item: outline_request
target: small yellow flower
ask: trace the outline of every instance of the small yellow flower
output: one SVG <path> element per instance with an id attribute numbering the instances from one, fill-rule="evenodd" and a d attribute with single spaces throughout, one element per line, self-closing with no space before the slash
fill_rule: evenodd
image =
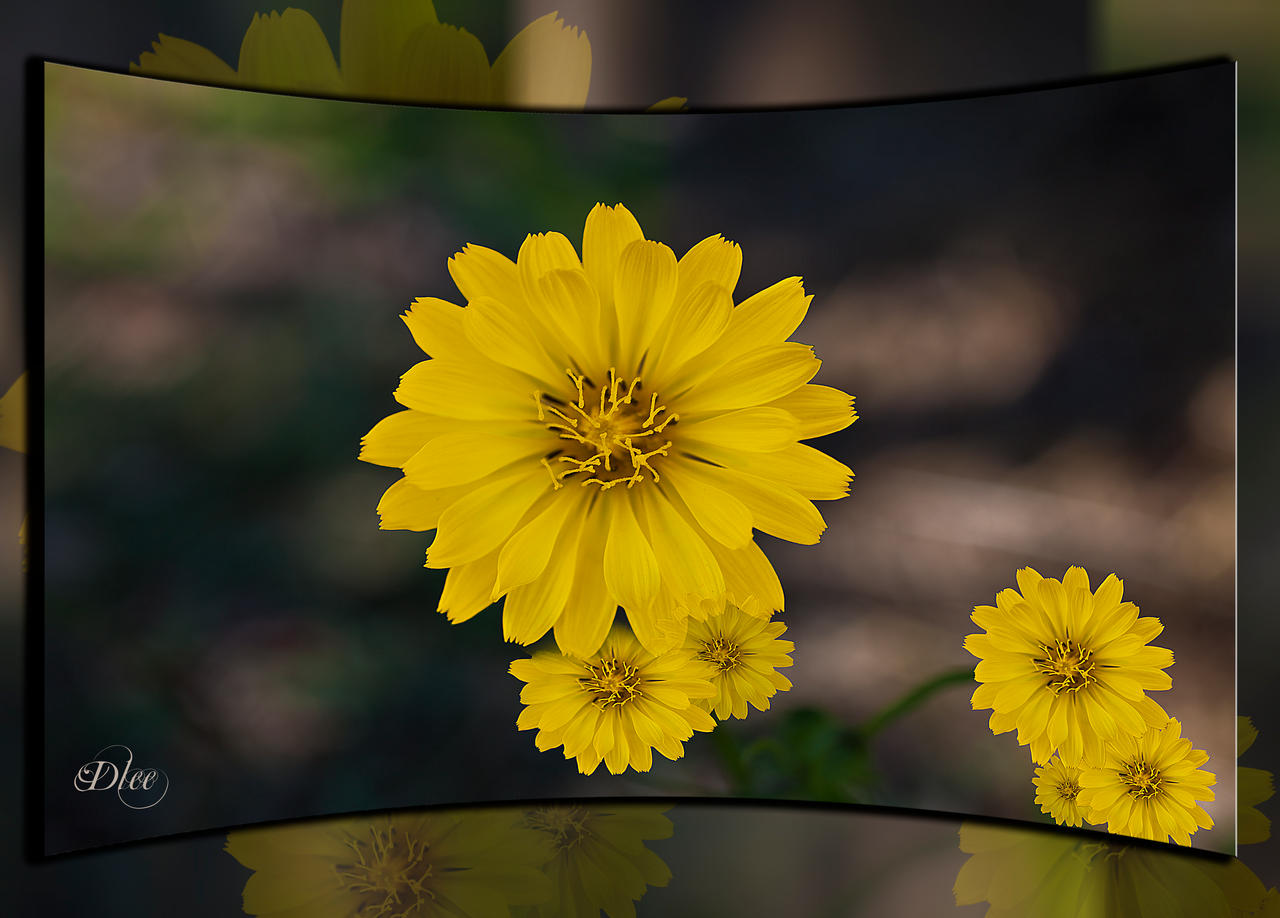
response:
<path id="1" fill-rule="evenodd" d="M 746 718 L 749 704 L 761 711 L 768 709 L 773 694 L 791 689 L 791 682 L 776 669 L 792 665 L 793 642 L 779 639 L 787 627 L 780 621 L 764 621 L 731 605 L 720 615 L 701 622 L 691 620 L 684 650 L 715 668 L 712 683 L 717 691 L 714 697 L 698 700 L 699 705 L 711 711 L 720 721 L 729 717 Z"/>
<path id="2" fill-rule="evenodd" d="M 543 868 L 550 880 L 553 892 L 549 902 L 523 910 L 540 918 L 598 918 L 601 911 L 610 916 L 635 915 L 635 906 L 650 886 L 664 887 L 672 877 L 666 862 L 645 846 L 644 841 L 671 837 L 674 825 L 665 815 L 666 808 L 647 805 L 619 804 L 595 806 L 575 805 L 552 805 L 528 810 L 523 824 L 542 835 L 553 854 Z"/>
<path id="3" fill-rule="evenodd" d="M 527 236 L 515 262 L 490 249 L 470 244 L 448 264 L 467 306 L 421 297 L 404 317 L 417 343 L 430 357 L 406 371 L 394 396 L 406 409 L 384 419 L 364 437 L 361 460 L 404 470 L 377 507 L 383 529 L 436 530 L 426 566 L 450 569 L 438 607 L 453 622 L 464 621 L 504 596 L 503 637 L 528 646 L 552 629 L 562 651 L 583 658 L 596 653 L 621 605 L 643 647 L 657 654 L 684 644 L 689 616 L 701 620 L 734 602 L 765 618 L 783 608 L 783 588 L 753 536 L 753 528 L 789 541 L 814 545 L 827 526 L 812 501 L 846 497 L 852 471 L 801 441 L 843 429 L 856 419 L 850 395 L 809 381 L 821 365 L 810 347 L 790 340 L 812 300 L 793 276 L 733 305 L 741 264 L 741 249 L 717 235 L 704 239 L 678 260 L 669 247 L 647 239 L 626 207 L 597 205 L 585 220 L 581 260 L 569 239 L 556 232 Z"/>
<path id="4" fill-rule="evenodd" d="M 481 810 L 346 818 L 310 823 L 239 830 L 229 833 L 225 850 L 253 872 L 244 889 L 244 910 L 248 915 L 320 918 L 357 918 L 361 916 L 402 916 L 414 918 L 456 918 L 462 916 L 507 916 L 512 905 L 536 905 L 551 897 L 550 883 L 540 868 L 549 855 L 541 834 L 522 824 L 522 813 L 515 810 Z"/>
<path id="5" fill-rule="evenodd" d="M 1029 745 L 1034 762 L 1046 764 L 1056 749 L 1065 764 L 1078 764 L 1082 758 L 1101 760 L 1103 743 L 1116 737 L 1135 736 L 1166 721 L 1168 715 L 1145 691 L 1169 689 L 1171 678 L 1162 670 L 1174 663 L 1170 650 L 1147 645 L 1164 629 L 1157 618 L 1140 617 L 1136 604 L 1121 601 L 1123 583 L 1112 573 L 1091 593 L 1088 576 L 1082 568 L 1070 567 L 1061 582 L 1025 567 L 1017 573 L 1018 590 L 1004 589 L 996 597 L 997 606 L 976 606 L 971 619 L 987 633 L 966 636 L 964 648 L 979 658 L 974 677 L 980 684 L 972 698 L 973 709 L 991 708 L 990 727 L 995 735 L 1017 729 L 1018 744 Z"/>
<path id="6" fill-rule="evenodd" d="M 1257 805 L 1271 798 L 1275 793 L 1272 772 L 1264 770 L 1237 766 L 1237 804 L 1238 808 L 1237 837 L 1238 844 L 1254 844 L 1263 842 L 1270 838 L 1270 819 L 1258 809 Z M 1237 754 L 1241 757 L 1256 739 L 1258 732 L 1249 717 L 1239 717 Z"/>
<path id="7" fill-rule="evenodd" d="M 986 918 L 1241 918 L 1265 914 L 1268 891 L 1255 874 L 1236 859 L 1191 858 L 1160 848 L 1087 841 L 1049 829 L 1026 829 L 965 823 L 960 828 L 960 849 L 971 855 L 958 872 L 954 890 L 958 906 L 989 902 Z"/>
<path id="8" fill-rule="evenodd" d="M 1109 832 L 1162 841 L 1172 838 L 1177 844 L 1190 845 L 1190 835 L 1202 828 L 1212 828 L 1213 821 L 1197 801 L 1213 801 L 1214 793 L 1209 787 L 1217 782 L 1213 773 L 1198 769 L 1209 758 L 1206 752 L 1192 748 L 1191 740 L 1181 737 L 1181 724 L 1171 717 L 1165 726 L 1151 728 L 1141 737 L 1120 737 L 1108 743 L 1099 765 L 1086 765 L 1080 773 L 1078 803 L 1091 823 L 1106 823 Z"/>
<path id="9" fill-rule="evenodd" d="M 345 0 L 342 6 L 339 41 L 340 59 L 335 56 L 317 21 L 304 10 L 289 8 L 282 13 L 255 14 L 242 42 L 236 69 L 200 45 L 162 34 L 130 69 L 130 73 L 257 89 L 414 102 L 526 108 L 583 108 L 587 97 L 591 68 L 591 49 L 586 34 L 568 26 L 553 13 L 540 17 L 521 30 L 491 64 L 480 41 L 466 30 L 439 22 L 431 0 Z"/>
<path id="10" fill-rule="evenodd" d="M 603 760 L 610 773 L 619 774 L 629 767 L 642 772 L 651 769 L 653 749 L 674 761 L 683 755 L 683 744 L 696 731 L 712 731 L 716 722 L 694 700 L 714 695 L 710 667 L 680 649 L 656 656 L 645 650 L 621 624 L 613 629 L 597 653 L 581 661 L 551 650 L 511 662 L 510 673 L 528 684 L 521 691 L 521 700 L 526 706 L 516 722 L 519 730 L 538 729 L 535 744 L 541 752 L 563 745 L 565 758 L 576 758 L 580 773 L 591 775 Z"/>
<path id="11" fill-rule="evenodd" d="M 1056 754 L 1047 765 L 1036 768 L 1034 782 L 1037 791 L 1035 801 L 1044 813 L 1051 816 L 1057 824 L 1075 827 L 1081 826 L 1083 815 L 1078 805 L 1080 767 L 1065 765 Z"/>

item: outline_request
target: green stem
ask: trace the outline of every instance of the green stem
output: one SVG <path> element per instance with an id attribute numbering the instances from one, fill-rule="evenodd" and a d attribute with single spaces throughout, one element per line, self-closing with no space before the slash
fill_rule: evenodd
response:
<path id="1" fill-rule="evenodd" d="M 856 730 L 863 741 L 868 741 L 891 723 L 918 706 L 934 694 L 947 687 L 973 681 L 973 672 L 972 668 L 966 668 L 947 671 L 917 686 L 873 716 Z"/>

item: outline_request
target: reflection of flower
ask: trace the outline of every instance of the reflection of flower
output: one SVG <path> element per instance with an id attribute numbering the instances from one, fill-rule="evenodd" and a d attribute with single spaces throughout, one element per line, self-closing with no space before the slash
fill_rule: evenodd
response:
<path id="1" fill-rule="evenodd" d="M 1270 819 L 1258 809 L 1257 805 L 1271 798 L 1274 794 L 1273 776 L 1271 772 L 1254 768 L 1237 766 L 1237 804 L 1238 808 L 1237 837 L 1238 844 L 1251 844 L 1265 842 L 1270 836 Z M 1258 732 L 1248 717 L 1239 717 L 1237 754 L 1241 757 L 1256 739 Z"/>
<path id="2" fill-rule="evenodd" d="M 1027 567 L 1017 572 L 1018 591 L 1007 588 L 996 595 L 997 606 L 976 606 L 971 619 L 987 633 L 966 636 L 965 648 L 980 659 L 974 675 L 981 684 L 972 697 L 973 709 L 991 708 L 990 726 L 995 735 L 1017 728 L 1019 744 L 1030 745 L 1033 761 L 1044 765 L 1056 749 L 1066 764 L 1078 764 L 1083 757 L 1101 760 L 1103 743 L 1114 737 L 1136 736 L 1167 721 L 1167 713 L 1144 691 L 1170 688 L 1171 680 L 1162 670 L 1174 662 L 1170 650 L 1146 645 L 1164 629 L 1158 619 L 1140 616 L 1133 602 L 1121 602 L 1122 582 L 1112 573 L 1093 593 L 1085 570 L 1071 566 L 1060 583 Z"/>
<path id="3" fill-rule="evenodd" d="M 1087 841 L 1053 831 L 964 824 L 960 829 L 960 849 L 971 855 L 959 871 L 954 889 L 958 906 L 989 902 L 986 918 L 1238 918 L 1259 913 L 1268 893 L 1258 877 L 1238 860 L 1191 857 L 1173 850 Z"/>
<path id="4" fill-rule="evenodd" d="M 672 874 L 663 860 L 645 846 L 644 841 L 671 837 L 673 826 L 660 807 L 626 804 L 615 806 L 552 805 L 531 810 L 525 813 L 524 825 L 540 832 L 554 853 L 543 868 L 551 882 L 553 892 L 551 900 L 527 911 L 542 918 L 598 918 L 601 911 L 612 918 L 635 915 L 635 904 L 650 886 L 666 886 Z"/>
<path id="5" fill-rule="evenodd" d="M 629 766 L 638 771 L 649 771 L 654 749 L 673 761 L 683 755 L 683 743 L 696 731 L 711 731 L 716 722 L 693 700 L 712 696 L 715 691 L 710 682 L 710 668 L 681 649 L 655 656 L 644 649 L 621 624 L 613 630 L 597 653 L 581 661 L 550 650 L 512 662 L 509 672 L 528 684 L 521 690 L 521 701 L 527 706 L 516 722 L 520 730 L 537 729 L 536 746 L 541 752 L 563 745 L 565 758 L 576 758 L 580 773 L 591 774 L 603 760 L 610 773 L 619 774 Z"/>
<path id="6" fill-rule="evenodd" d="M 543 903 L 550 895 L 549 881 L 539 868 L 548 855 L 540 834 L 517 823 L 521 815 L 512 809 L 458 813 L 443 812 L 335 819 L 321 822 L 240 830 L 229 833 L 226 850 L 242 864 L 254 871 L 244 889 L 244 909 L 249 915 L 348 918 L 377 915 L 410 918 L 485 918 L 509 915 L 509 906 Z"/>
<path id="7" fill-rule="evenodd" d="M 690 621 L 685 647 L 695 658 L 711 664 L 715 670 L 711 680 L 716 689 L 716 696 L 698 701 L 699 705 L 712 711 L 718 719 L 747 717 L 749 703 L 758 710 L 767 710 L 774 693 L 791 689 L 791 682 L 776 669 L 793 665 L 789 653 L 794 650 L 793 642 L 779 639 L 787 627 L 780 621 L 764 621 L 730 605 L 719 615 L 704 621 Z"/>
<path id="8" fill-rule="evenodd" d="M 1172 838 L 1177 844 L 1190 845 L 1189 836 L 1200 828 L 1212 828 L 1213 821 L 1197 801 L 1212 801 L 1215 793 L 1208 788 L 1217 782 L 1213 773 L 1198 769 L 1209 758 L 1206 752 L 1192 748 L 1191 740 L 1181 737 L 1181 723 L 1171 718 L 1164 727 L 1153 727 L 1140 737 L 1120 737 L 1107 743 L 1104 756 L 1083 768 L 1079 780 L 1081 790 L 1077 799 L 1091 823 L 1106 822 L 1109 832 L 1162 841 Z"/>
<path id="9" fill-rule="evenodd" d="M 418 102 L 550 108 L 583 108 L 590 83 L 591 53 L 587 35 L 567 26 L 552 13 L 533 21 L 512 39 L 492 65 L 478 39 L 463 29 L 439 22 L 431 0 L 344 0 L 341 13 L 338 60 L 318 24 L 309 13 L 296 9 L 255 15 L 243 39 L 236 70 L 200 45 L 163 34 L 129 71 L 147 75 L 261 89 Z"/>
<path id="10" fill-rule="evenodd" d="M 570 240 L 556 232 L 527 236 L 515 263 L 495 251 L 471 244 L 448 262 L 452 276 L 469 304 L 465 309 L 435 298 L 418 299 L 404 318 L 420 347 L 431 356 L 405 372 L 394 397 L 408 409 L 383 420 L 364 438 L 362 460 L 404 469 L 378 506 L 383 528 L 437 529 L 426 566 L 450 569 L 439 607 L 453 621 L 463 621 L 505 594 L 503 628 L 506 639 L 530 645 L 551 629 L 564 652 L 587 658 L 599 648 L 620 604 L 643 647 L 658 654 L 683 644 L 689 615 L 699 619 L 721 612 L 727 599 L 767 617 L 784 604 L 776 573 L 753 540 L 753 528 L 796 543 L 816 544 L 826 525 L 811 501 L 845 497 L 852 474 L 844 465 L 798 441 L 843 429 L 855 419 L 850 395 L 809 383 L 821 363 L 807 346 L 788 341 L 810 304 L 798 277 L 784 280 L 734 306 L 731 298 L 742 265 L 740 248 L 717 235 L 699 242 L 680 260 L 663 244 L 647 240 L 627 208 L 597 205 L 586 218 L 581 261 Z"/>
<path id="11" fill-rule="evenodd" d="M 1047 765 L 1035 769 L 1034 785 L 1037 791 L 1035 802 L 1040 805 L 1042 811 L 1053 818 L 1057 824 L 1078 827 L 1082 824 L 1082 815 L 1077 800 L 1080 789 L 1079 780 L 1081 768 L 1064 764 L 1056 754 Z"/>
<path id="12" fill-rule="evenodd" d="M 27 373 L 23 372 L 0 399 L 0 446 L 22 453 L 27 452 Z M 26 546 L 27 519 L 25 515 L 18 532 L 19 543 L 24 546 L 23 565 L 25 570 L 27 565 Z"/>

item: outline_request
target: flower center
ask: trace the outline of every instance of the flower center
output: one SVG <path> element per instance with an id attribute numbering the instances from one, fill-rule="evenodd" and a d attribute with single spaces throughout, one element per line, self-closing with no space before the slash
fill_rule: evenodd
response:
<path id="1" fill-rule="evenodd" d="M 603 660 L 599 665 L 586 664 L 589 675 L 578 678 L 579 685 L 586 691 L 593 695 L 593 703 L 604 710 L 612 706 L 621 706 L 641 696 L 639 685 L 641 678 L 639 671 L 630 665 L 615 658 Z"/>
<path id="2" fill-rule="evenodd" d="M 557 853 L 573 848 L 581 844 L 587 835 L 586 822 L 589 816 L 588 811 L 581 807 L 545 807 L 533 810 L 525 814 L 525 823 L 528 827 L 548 834 Z"/>
<path id="3" fill-rule="evenodd" d="M 630 487 L 643 480 L 642 472 L 647 471 L 656 482 L 659 476 L 652 463 L 658 456 L 666 456 L 672 444 L 661 436 L 665 428 L 679 418 L 659 403 L 658 392 L 651 393 L 647 401 L 639 394 L 642 380 L 638 377 L 628 381 L 617 375 L 616 369 L 610 368 L 607 381 L 599 387 L 585 376 L 566 370 L 577 391 L 576 401 L 566 401 L 538 390 L 534 392 L 539 421 L 566 443 L 543 460 L 557 489 L 563 487 L 563 479 L 580 474 L 582 485 L 595 484 L 605 490 L 623 483 Z"/>
<path id="4" fill-rule="evenodd" d="M 371 827 L 368 838 L 352 837 L 346 841 L 355 856 L 354 862 L 334 865 L 339 881 L 345 889 L 366 899 L 359 914 L 381 918 L 398 918 L 414 913 L 420 904 L 435 897 L 427 885 L 432 875 L 431 865 L 426 862 L 427 845 L 421 840 L 408 837 L 393 826 L 382 829 Z"/>
<path id="5" fill-rule="evenodd" d="M 1080 786 L 1076 781 L 1069 779 L 1063 779 L 1056 787 L 1057 792 L 1065 800 L 1073 802 L 1075 801 L 1080 790 Z"/>
<path id="6" fill-rule="evenodd" d="M 711 641 L 702 643 L 702 649 L 695 654 L 696 659 L 706 661 L 715 665 L 720 672 L 728 671 L 739 665 L 743 652 L 740 646 L 723 638 L 717 638 Z"/>
<path id="7" fill-rule="evenodd" d="M 1071 640 L 1040 645 L 1044 656 L 1033 661 L 1038 671 L 1052 677 L 1046 685 L 1057 695 L 1065 691 L 1077 691 L 1096 681 L 1093 671 L 1095 665 L 1092 659 L 1092 651 L 1084 648 Z"/>
<path id="8" fill-rule="evenodd" d="M 1152 798 L 1162 790 L 1162 779 L 1159 771 L 1140 758 L 1125 766 L 1120 773 L 1121 780 L 1126 786 L 1130 795 L 1138 799 Z"/>

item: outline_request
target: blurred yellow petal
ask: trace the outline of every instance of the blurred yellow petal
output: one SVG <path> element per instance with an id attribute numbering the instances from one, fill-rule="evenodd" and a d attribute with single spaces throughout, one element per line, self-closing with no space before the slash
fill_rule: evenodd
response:
<path id="1" fill-rule="evenodd" d="M 256 14 L 243 39 L 239 55 L 238 75 L 242 85 L 266 90 L 341 95 L 344 87 L 330 47 L 316 20 L 306 11 L 290 8 L 281 13 Z"/>
<path id="2" fill-rule="evenodd" d="M 495 101 L 505 107 L 551 109 L 580 109 L 585 105 L 591 78 L 591 47 L 586 34 L 566 24 L 552 12 L 533 21 L 514 37 L 494 62 L 493 71 Z"/>
<path id="3" fill-rule="evenodd" d="M 28 373 L 23 372 L 0 399 L 0 446 L 23 453 L 27 452 L 27 385 Z"/>
<path id="4" fill-rule="evenodd" d="M 422 26 L 437 24 L 438 20 L 431 0 L 344 0 L 341 12 L 340 39 L 341 70 L 348 94 L 390 99 L 395 93 L 401 60 L 401 51 L 407 39 Z"/>
<path id="5" fill-rule="evenodd" d="M 142 53 L 137 64 L 130 63 L 129 73 L 172 79 L 226 85 L 234 85 L 239 81 L 235 70 L 215 54 L 202 46 L 183 39 L 160 34 L 157 41 L 152 42 L 152 51 Z"/>
<path id="6" fill-rule="evenodd" d="M 408 36 L 402 48 L 395 82 L 389 89 L 389 97 L 406 101 L 455 105 L 483 106 L 491 102 L 492 96 L 489 62 L 483 47 L 477 38 L 465 30 L 446 24 L 427 24 L 420 27 Z"/>

